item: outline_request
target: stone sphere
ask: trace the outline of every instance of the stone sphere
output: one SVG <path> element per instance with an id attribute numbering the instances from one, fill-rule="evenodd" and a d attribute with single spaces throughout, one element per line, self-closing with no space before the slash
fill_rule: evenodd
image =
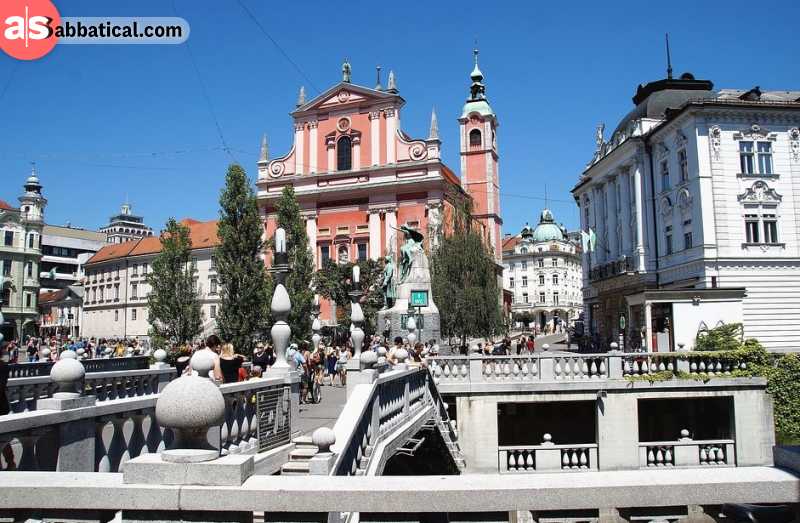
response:
<path id="1" fill-rule="evenodd" d="M 45 347 L 45 348 L 41 350 L 41 356 L 46 358 L 50 356 L 51 352 L 50 349 Z"/>
<path id="2" fill-rule="evenodd" d="M 64 350 L 60 355 L 60 359 L 77 359 L 77 354 L 75 351 L 71 350 Z"/>
<path id="3" fill-rule="evenodd" d="M 387 351 L 386 347 L 380 346 L 377 351 L 377 353 L 380 359 L 381 357 L 385 358 Z"/>
<path id="4" fill-rule="evenodd" d="M 545 433 L 543 436 L 543 442 L 546 443 L 551 443 L 552 441 L 552 435 L 548 433 Z"/>
<path id="5" fill-rule="evenodd" d="M 167 357 L 167 352 L 163 349 L 157 349 L 153 354 L 155 361 L 160 363 L 165 361 Z"/>
<path id="6" fill-rule="evenodd" d="M 334 431 L 327 427 L 320 427 L 313 432 L 312 437 L 312 443 L 319 448 L 319 453 L 325 453 L 330 452 L 330 448 L 336 441 L 336 437 Z"/>
<path id="7" fill-rule="evenodd" d="M 378 359 L 378 355 L 375 351 L 369 350 L 362 353 L 360 357 L 360 361 L 363 367 L 367 367 L 368 368 L 377 363 Z"/>
<path id="8" fill-rule="evenodd" d="M 50 378 L 56 383 L 63 387 L 64 386 L 76 383 L 84 379 L 85 373 L 84 366 L 75 358 L 74 351 L 72 357 L 63 358 L 56 362 L 51 369 L 50 374 Z M 64 351 L 68 353 L 73 351 Z"/>
<path id="9" fill-rule="evenodd" d="M 78 356 L 83 356 L 85 353 L 86 352 L 85 349 L 81 348 L 78 348 L 76 352 Z"/>
<path id="10" fill-rule="evenodd" d="M 106 347 L 105 351 L 104 349 L 104 354 L 110 354 L 112 353 L 112 349 L 110 347 Z"/>
<path id="11" fill-rule="evenodd" d="M 225 413 L 225 401 L 221 392 L 217 386 L 208 379 L 197 376 L 183 376 L 172 381 L 163 389 L 156 403 L 156 418 L 159 425 L 174 429 L 200 429 L 219 425 L 224 421 Z"/>
<path id="12" fill-rule="evenodd" d="M 544 344 L 543 343 L 542 348 L 544 351 L 548 351 L 550 347 L 550 345 L 548 344 Z"/>
<path id="13" fill-rule="evenodd" d="M 689 430 L 685 429 L 680 430 L 680 434 L 681 438 L 689 438 L 690 434 Z"/>
<path id="14" fill-rule="evenodd" d="M 213 352 L 206 349 L 195 351 L 190 360 L 190 363 L 192 370 L 196 371 L 200 377 L 209 377 L 209 374 L 215 366 L 215 356 Z"/>
<path id="15" fill-rule="evenodd" d="M 395 358 L 399 363 L 403 363 L 407 360 L 409 356 L 409 352 L 405 349 L 402 348 L 397 350 L 395 354 Z"/>

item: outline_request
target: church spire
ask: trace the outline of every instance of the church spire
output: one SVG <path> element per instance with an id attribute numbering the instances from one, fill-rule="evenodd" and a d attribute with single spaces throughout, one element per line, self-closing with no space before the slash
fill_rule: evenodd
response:
<path id="1" fill-rule="evenodd" d="M 439 141 L 438 123 L 437 116 L 434 107 L 432 110 L 430 124 L 430 130 L 428 140 L 431 141 L 435 140 Z"/>
<path id="2" fill-rule="evenodd" d="M 260 152 L 259 163 L 263 162 L 267 162 L 269 159 L 269 154 L 267 138 L 265 132 L 262 137 Z"/>
<path id="3" fill-rule="evenodd" d="M 471 96 L 470 100 L 486 100 L 485 91 L 485 87 L 483 83 L 484 76 L 479 67 L 478 60 L 479 51 L 477 47 L 473 49 L 474 59 L 474 67 L 470 75 L 472 82 L 471 89 L 470 87 Z"/>
<path id="4" fill-rule="evenodd" d="M 387 92 L 394 94 L 398 93 L 399 91 L 397 87 L 396 79 L 394 71 L 390 69 L 387 84 Z"/>

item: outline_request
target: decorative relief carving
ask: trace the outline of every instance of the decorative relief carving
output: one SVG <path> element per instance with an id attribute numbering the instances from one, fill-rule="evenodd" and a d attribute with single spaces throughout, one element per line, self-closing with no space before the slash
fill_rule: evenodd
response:
<path id="1" fill-rule="evenodd" d="M 348 101 L 349 100 L 351 95 L 350 94 L 347 90 L 342 90 L 337 94 L 337 98 L 340 103 L 344 103 Z"/>
<path id="2" fill-rule="evenodd" d="M 740 202 L 754 202 L 758 203 L 765 202 L 780 202 L 783 198 L 775 190 L 770 188 L 764 181 L 757 181 L 742 194 L 737 197 Z"/>
<path id="3" fill-rule="evenodd" d="M 673 210 L 673 205 L 671 199 L 666 196 L 661 199 L 660 204 L 660 211 L 662 216 L 666 217 L 672 214 Z"/>
<path id="4" fill-rule="evenodd" d="M 284 174 L 285 170 L 285 166 L 284 162 L 272 161 L 269 167 L 269 175 L 274 178 L 278 178 Z"/>
<path id="5" fill-rule="evenodd" d="M 424 160 L 427 156 L 427 149 L 424 143 L 420 142 L 414 142 L 409 148 L 409 153 L 410 157 L 414 160 Z"/>
<path id="6" fill-rule="evenodd" d="M 711 150 L 713 160 L 720 160 L 721 136 L 721 129 L 718 125 L 713 125 L 709 130 L 709 143 Z"/>
<path id="7" fill-rule="evenodd" d="M 684 188 L 679 191 L 678 196 L 678 205 L 682 212 L 687 213 L 691 210 L 693 199 L 691 194 L 688 189 Z"/>
<path id="8" fill-rule="evenodd" d="M 680 149 L 681 148 L 685 146 L 687 142 L 687 138 L 685 134 L 684 134 L 682 130 L 678 129 L 676 132 L 675 140 L 674 141 L 676 148 Z"/>
<path id="9" fill-rule="evenodd" d="M 303 122 L 296 123 L 294 124 L 294 128 L 296 132 L 305 130 L 304 129 L 305 123 Z"/>
<path id="10" fill-rule="evenodd" d="M 790 147 L 792 156 L 792 159 L 796 162 L 800 161 L 800 130 L 796 127 L 789 130 Z"/>
<path id="11" fill-rule="evenodd" d="M 776 141 L 777 137 L 777 133 L 771 132 L 757 124 L 754 123 L 747 129 L 736 132 L 732 135 L 735 140 L 748 139 L 755 139 Z"/>
<path id="12" fill-rule="evenodd" d="M 370 112 L 369 113 L 369 119 L 371 120 L 378 119 L 380 116 L 380 111 L 372 111 Z"/>
<path id="13" fill-rule="evenodd" d="M 348 131 L 350 129 L 351 125 L 350 119 L 346 117 L 341 117 L 337 122 L 337 130 L 340 132 L 344 133 Z"/>
<path id="14" fill-rule="evenodd" d="M 318 122 L 317 120 L 313 120 L 313 121 L 308 122 L 309 129 L 314 129 L 318 128 Z"/>
<path id="15" fill-rule="evenodd" d="M 394 117 L 395 115 L 395 109 L 391 108 L 387 109 L 385 109 L 384 112 L 386 118 Z"/>

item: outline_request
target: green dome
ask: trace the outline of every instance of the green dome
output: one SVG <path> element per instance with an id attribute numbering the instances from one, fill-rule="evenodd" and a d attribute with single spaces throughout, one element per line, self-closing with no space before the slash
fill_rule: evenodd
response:
<path id="1" fill-rule="evenodd" d="M 476 112 L 482 116 L 494 116 L 494 112 L 486 100 L 471 100 L 466 102 L 463 108 L 461 118 L 467 118 L 471 113 Z"/>
<path id="2" fill-rule="evenodd" d="M 533 242 L 544 242 L 554 240 L 564 240 L 564 234 L 560 226 L 556 224 L 552 214 L 550 210 L 544 209 L 541 214 L 539 223 L 534 230 L 533 235 Z"/>

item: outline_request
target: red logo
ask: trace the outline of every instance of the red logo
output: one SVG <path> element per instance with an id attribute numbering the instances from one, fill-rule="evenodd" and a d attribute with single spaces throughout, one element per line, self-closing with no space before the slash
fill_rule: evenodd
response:
<path id="1" fill-rule="evenodd" d="M 47 54 L 54 48 L 58 39 L 54 33 L 55 29 L 60 23 L 60 16 L 56 7 L 48 0 L 3 0 L 0 4 L 0 46 L 8 55 L 21 60 L 35 60 Z"/>

